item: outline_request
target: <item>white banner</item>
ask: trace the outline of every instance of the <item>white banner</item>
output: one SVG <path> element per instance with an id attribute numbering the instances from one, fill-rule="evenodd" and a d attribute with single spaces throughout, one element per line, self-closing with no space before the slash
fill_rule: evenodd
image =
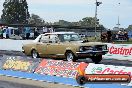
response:
<path id="1" fill-rule="evenodd" d="M 89 64 L 85 70 L 85 74 L 129 74 L 131 77 L 132 80 L 132 67 L 119 66 L 109 65 L 97 64 L 89 63 Z M 132 81 L 127 85 L 132 86 Z"/>
<path id="2" fill-rule="evenodd" d="M 107 54 L 103 55 L 103 58 L 106 59 L 114 59 L 123 60 L 127 60 L 132 61 L 132 44 L 108 44 L 107 43 L 109 52 Z"/>

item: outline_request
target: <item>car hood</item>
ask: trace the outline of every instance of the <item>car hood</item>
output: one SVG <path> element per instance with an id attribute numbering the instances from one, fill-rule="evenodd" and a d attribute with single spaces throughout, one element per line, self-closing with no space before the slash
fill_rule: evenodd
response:
<path id="1" fill-rule="evenodd" d="M 107 45 L 101 42 L 89 42 L 77 41 L 72 41 L 69 43 L 81 46 L 88 46 L 101 45 Z"/>

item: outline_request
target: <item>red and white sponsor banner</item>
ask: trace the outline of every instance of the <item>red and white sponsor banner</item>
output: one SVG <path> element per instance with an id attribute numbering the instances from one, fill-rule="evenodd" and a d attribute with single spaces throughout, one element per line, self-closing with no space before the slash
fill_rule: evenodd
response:
<path id="1" fill-rule="evenodd" d="M 77 73 L 83 74 L 85 69 L 86 68 L 88 64 L 84 63 L 85 62 L 80 63 L 76 62 L 70 62 L 59 60 L 51 60 L 43 59 L 42 61 L 37 68 L 36 67 L 35 73 L 47 75 L 60 76 L 72 78 L 77 78 L 75 77 L 79 74 Z"/>
<path id="2" fill-rule="evenodd" d="M 90 63 L 85 70 L 85 74 L 129 74 L 131 77 L 132 80 L 132 67 L 118 66 L 110 65 L 98 64 L 94 64 Z M 131 85 L 132 85 L 132 81 L 128 84 Z"/>
<path id="3" fill-rule="evenodd" d="M 108 43 L 107 46 L 108 44 L 108 48 L 109 52 L 107 54 L 103 55 L 104 59 L 110 58 L 114 59 L 123 60 L 128 60 L 132 61 L 132 44 L 112 44 Z"/>

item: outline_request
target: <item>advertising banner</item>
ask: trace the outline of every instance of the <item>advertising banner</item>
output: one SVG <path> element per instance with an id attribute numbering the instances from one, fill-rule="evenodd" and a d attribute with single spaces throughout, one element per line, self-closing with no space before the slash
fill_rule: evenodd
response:
<path id="1" fill-rule="evenodd" d="M 107 54 L 103 55 L 104 59 L 110 58 L 111 59 L 125 60 L 127 60 L 132 61 L 132 44 L 112 44 L 108 43 L 107 46 L 108 44 L 108 48 L 109 52 Z"/>
<path id="2" fill-rule="evenodd" d="M 5 58 L 3 62 L 2 69 L 9 70 L 14 70 L 23 71 L 30 72 L 34 72 L 34 70 L 36 67 L 36 65 L 37 67 L 39 63 L 35 61 L 30 59 L 30 60 L 26 58 L 18 56 L 5 56 L 2 58 Z"/>
<path id="3" fill-rule="evenodd" d="M 43 59 L 42 61 L 37 68 L 36 67 L 35 73 L 47 75 L 60 76 L 64 77 L 75 78 L 79 71 L 81 75 L 82 73 L 83 75 L 83 70 L 84 72 L 85 68 L 83 68 L 87 66 L 87 64 L 82 62 L 83 63 L 75 62 L 70 62 L 59 60 L 49 60 Z M 81 67 L 79 70 L 79 66 L 81 66 Z"/>
<path id="4" fill-rule="evenodd" d="M 109 65 L 98 64 L 94 64 L 90 63 L 86 69 L 85 72 L 85 74 L 129 74 L 132 80 L 132 67 L 119 66 Z M 132 84 L 132 81 L 129 83 Z"/>

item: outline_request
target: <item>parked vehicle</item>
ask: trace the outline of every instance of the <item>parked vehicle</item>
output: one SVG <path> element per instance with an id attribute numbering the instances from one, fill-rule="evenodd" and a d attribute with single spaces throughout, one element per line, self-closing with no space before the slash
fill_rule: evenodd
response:
<path id="1" fill-rule="evenodd" d="M 3 31 L 3 38 L 7 38 L 7 34 L 6 32 L 8 29 L 8 38 L 12 39 L 21 40 L 23 38 L 19 35 L 19 31 L 18 28 L 10 27 L 7 28 L 9 29 L 4 28 Z"/>
<path id="2" fill-rule="evenodd" d="M 34 43 L 28 44 L 26 44 L 22 46 L 23 52 L 24 53 L 27 55 L 31 55 L 34 58 L 43 57 L 54 58 L 58 58 L 69 61 L 75 61 L 79 59 L 86 58 L 91 58 L 93 62 L 98 63 L 102 60 L 102 55 L 106 54 L 108 52 L 107 47 L 107 45 L 100 42 L 91 42 L 83 41 L 81 37 L 77 33 L 73 32 L 55 32 L 53 33 L 47 33 L 39 35 L 34 41 Z"/>

